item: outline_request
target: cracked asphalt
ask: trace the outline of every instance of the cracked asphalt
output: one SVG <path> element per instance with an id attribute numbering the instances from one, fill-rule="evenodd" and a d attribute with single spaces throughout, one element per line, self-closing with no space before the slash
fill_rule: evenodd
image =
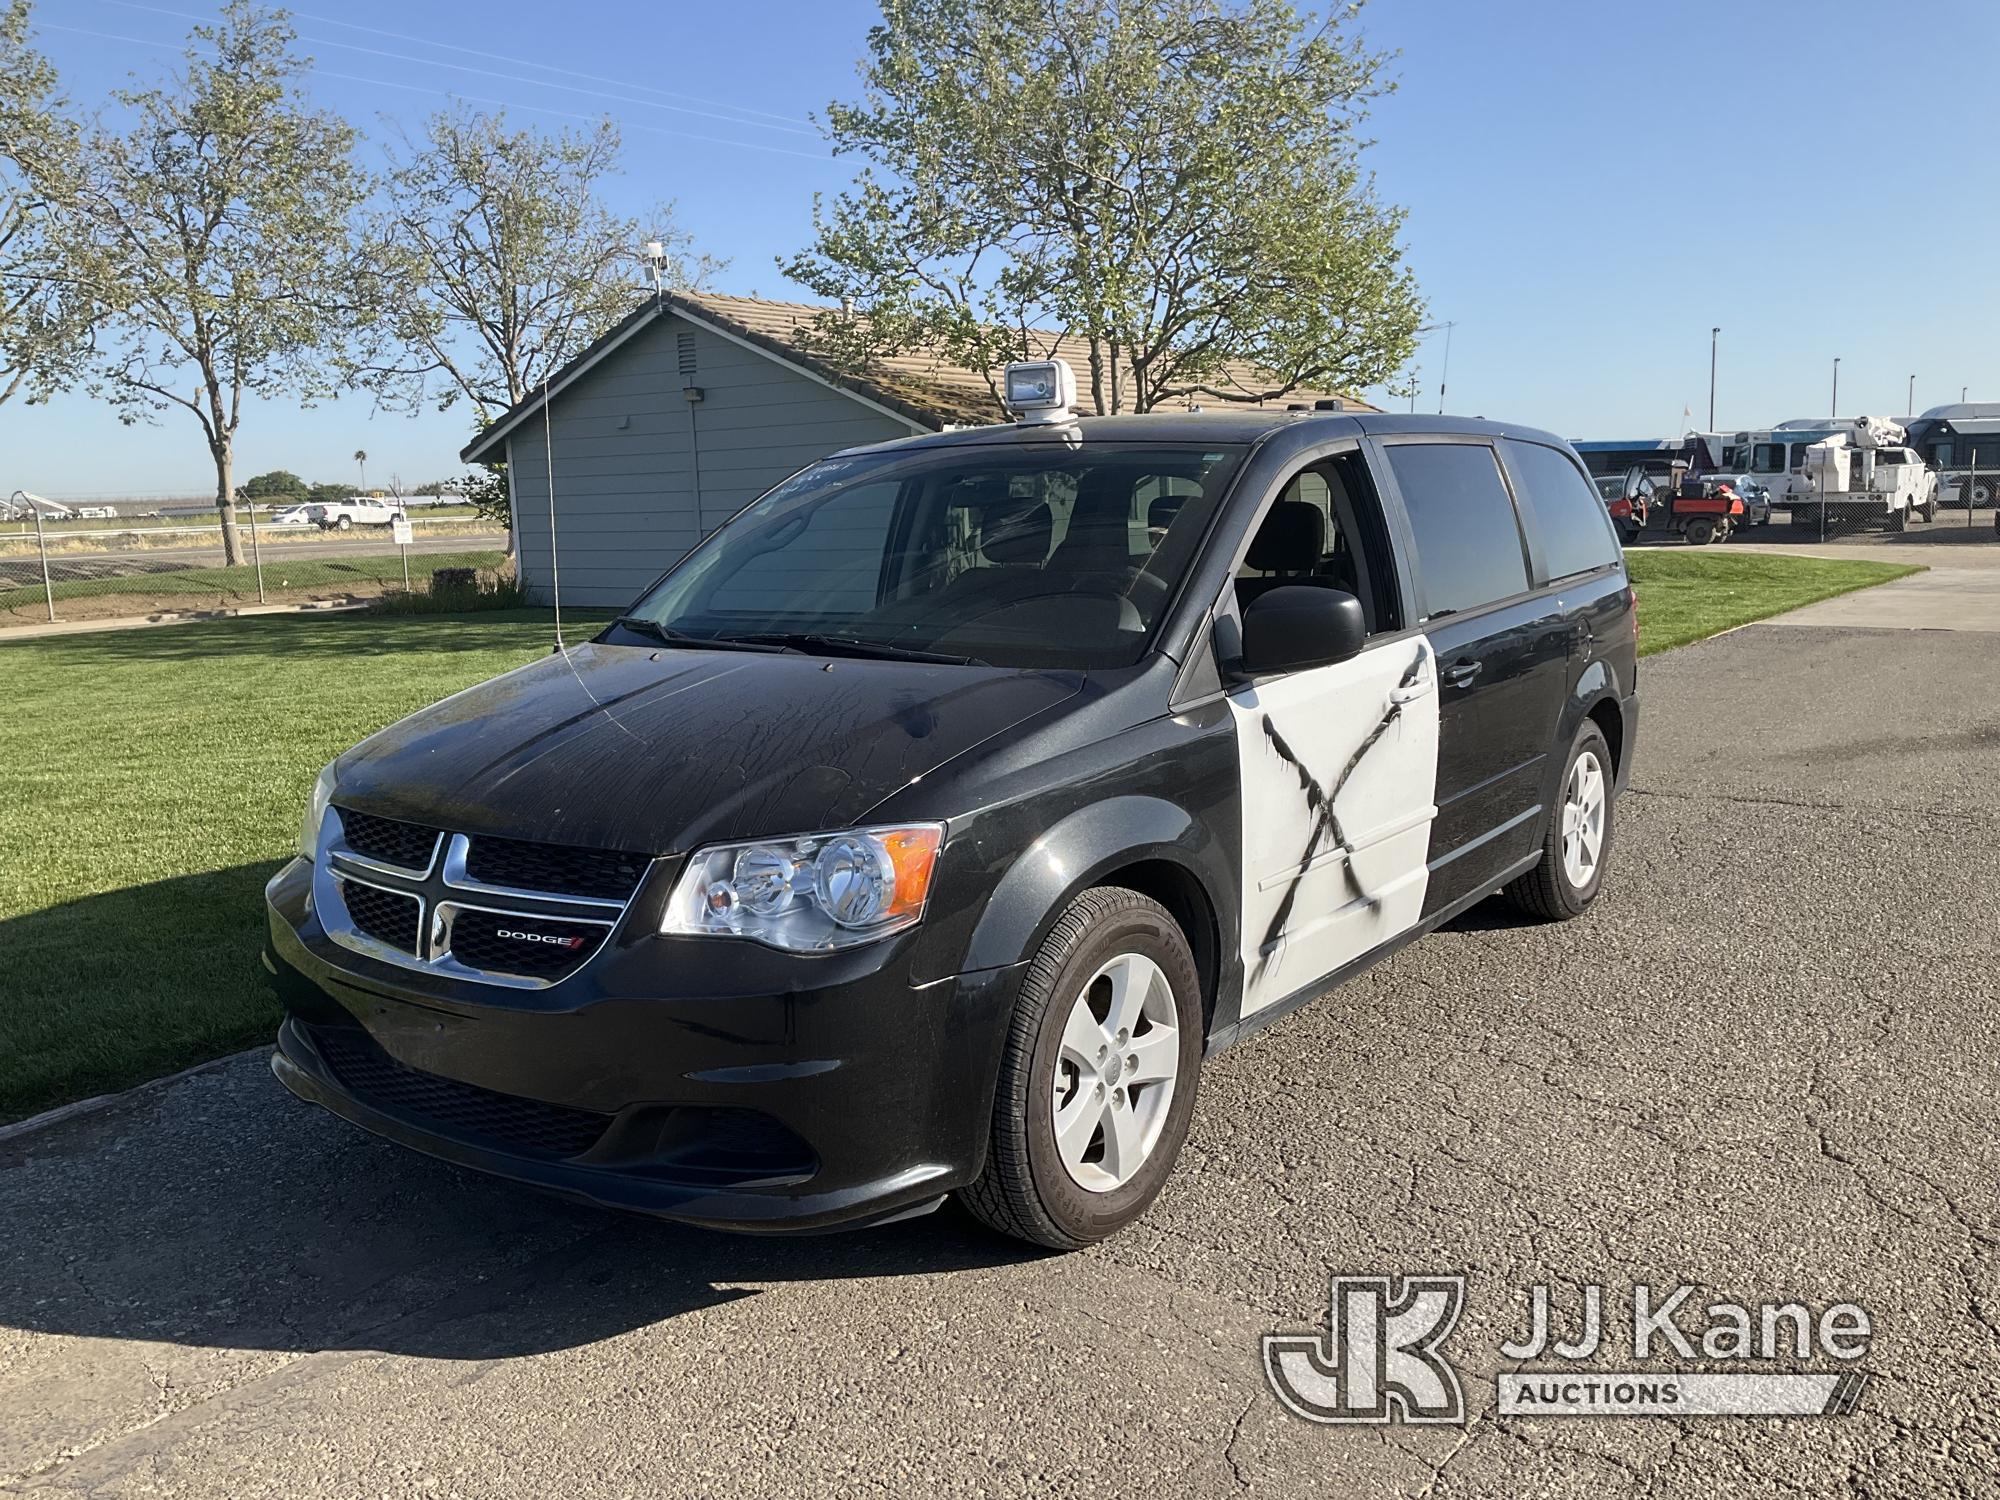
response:
<path id="1" fill-rule="evenodd" d="M 1535 1496 L 2000 1495 L 2000 1090 L 1993 1056 L 2000 963 L 2000 679 L 1991 635 L 1756 626 L 1646 663 L 1643 741 L 1604 899 L 1580 924 L 1522 927 L 1489 904 L 1208 1065 L 1183 1165 L 1150 1216 L 1113 1244 L 1067 1258 L 1024 1255 L 956 1213 L 826 1240 L 753 1241 L 680 1230 L 549 1201 L 396 1150 L 290 1099 L 251 1055 L 0 1146 L 0 1488 L 130 1495 L 387 1496 L 1099 1493 Z M 1638 1280 L 1749 1300 L 1859 1301 L 1875 1318 L 1869 1384 L 1853 1417 L 1800 1420 L 1498 1419 L 1491 1380 L 1529 1284 L 1604 1285 L 1614 1315 Z M 1287 1416 L 1261 1381 L 1258 1335 L 1324 1324 L 1329 1271 L 1467 1274 L 1467 1312 L 1446 1347 L 1465 1372 L 1471 1419 L 1465 1428 L 1324 1428 Z"/>

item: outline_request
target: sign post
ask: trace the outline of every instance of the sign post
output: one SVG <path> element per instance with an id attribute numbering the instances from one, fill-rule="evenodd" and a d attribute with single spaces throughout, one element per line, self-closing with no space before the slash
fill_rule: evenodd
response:
<path id="1" fill-rule="evenodd" d="M 410 588 L 408 549 L 412 542 L 412 527 L 406 513 L 400 512 L 392 519 L 392 532 L 394 542 L 401 552 L 404 589 L 407 593 Z"/>

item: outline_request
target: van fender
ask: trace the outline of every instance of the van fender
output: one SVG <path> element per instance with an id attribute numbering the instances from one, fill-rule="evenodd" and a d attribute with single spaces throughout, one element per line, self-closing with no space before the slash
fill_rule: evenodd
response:
<path id="1" fill-rule="evenodd" d="M 1614 673 L 1606 661 L 1599 659 L 1589 663 L 1580 674 L 1564 707 L 1555 744 L 1549 758 L 1550 776 L 1544 791 L 1544 805 L 1551 808 L 1558 806 L 1569 747 L 1582 723 L 1601 702 L 1610 701 L 1623 720 L 1622 699 Z M 1629 736 L 1624 738 L 1625 749 L 1614 774 L 1614 785 L 1622 791 L 1629 768 L 1630 750 Z"/>
<path id="2" fill-rule="evenodd" d="M 1233 861 L 1208 828 L 1182 807 L 1159 797 L 1135 794 L 1114 797 L 1073 810 L 1038 836 L 1009 867 L 989 898 L 968 945 L 963 968 L 968 971 L 1002 967 L 1033 958 L 1056 921 L 1076 897 L 1122 866 L 1153 859 L 1180 866 L 1201 886 L 1216 917 L 1223 968 L 1236 950 Z M 1218 988 L 1229 987 L 1225 971 Z"/>

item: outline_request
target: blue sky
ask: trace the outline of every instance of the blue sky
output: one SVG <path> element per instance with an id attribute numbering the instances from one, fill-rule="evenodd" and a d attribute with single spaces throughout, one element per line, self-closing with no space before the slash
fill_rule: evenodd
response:
<path id="1" fill-rule="evenodd" d="M 1918 408 L 1959 397 L 2000 399 L 1994 147 L 1992 64 L 2000 54 L 2000 7 L 1978 0 L 1932 0 L 1889 9 L 1842 0 L 1562 0 L 1373 0 L 1361 23 L 1374 44 L 1399 51 L 1400 90 L 1376 109 L 1370 158 L 1384 196 L 1409 208 L 1406 247 L 1436 320 L 1453 319 L 1448 398 L 1452 411 L 1527 421 L 1575 437 L 1656 436 L 1706 421 L 1710 326 L 1722 325 L 1718 425 L 1753 426 L 1827 410 L 1832 360 L 1840 356 L 1843 412 L 1900 413 L 1913 372 Z M 551 127 L 607 111 L 625 126 L 629 172 L 616 191 L 627 208 L 670 197 L 703 249 L 729 259 L 719 290 L 796 297 L 773 263 L 807 238 L 811 195 L 848 181 L 804 120 L 830 98 L 850 95 L 872 5 L 845 0 L 707 6 L 663 4 L 306 0 L 295 20 L 317 65 L 309 89 L 378 141 L 458 96 Z M 123 428 L 108 408 L 76 394 L 44 407 L 0 406 L 0 483 L 56 494 L 199 493 L 213 482 L 193 418 L 169 411 L 156 427 Z M 275 402 L 248 411 L 239 442 L 239 475 L 285 466 L 316 480 L 351 477 L 353 450 L 368 449 L 371 481 L 396 473 L 411 484 L 456 473 L 467 409 L 406 418 L 352 397 L 308 412 Z M 148 78 L 176 57 L 192 17 L 213 14 L 212 0 L 37 0 L 41 40 L 76 100 L 95 105 L 134 70 Z M 1435 410 L 1444 343 L 1434 335 L 1422 350 L 1423 407 Z"/>

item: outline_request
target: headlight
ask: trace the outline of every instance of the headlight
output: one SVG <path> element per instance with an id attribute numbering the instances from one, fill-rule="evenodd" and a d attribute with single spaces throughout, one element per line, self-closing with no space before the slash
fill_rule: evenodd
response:
<path id="1" fill-rule="evenodd" d="M 942 823 L 873 828 L 709 846 L 693 854 L 671 897 L 660 930 L 666 934 L 746 937 L 788 951 L 817 952 L 858 946 L 906 929 L 921 919 L 943 830 Z"/>
<path id="2" fill-rule="evenodd" d="M 315 857 L 322 823 L 335 787 L 334 763 L 330 762 L 317 776 L 301 826 L 299 837 L 299 853 L 309 861 Z"/>

